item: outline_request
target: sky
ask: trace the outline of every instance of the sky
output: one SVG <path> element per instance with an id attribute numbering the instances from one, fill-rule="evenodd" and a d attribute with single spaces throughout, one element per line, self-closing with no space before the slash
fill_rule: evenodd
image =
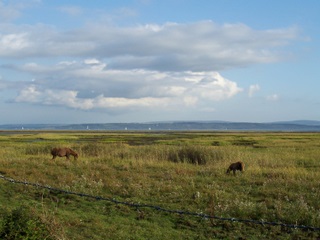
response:
<path id="1" fill-rule="evenodd" d="M 33 124 L 116 123 L 167 121 L 208 121 L 265 122 L 299 120 L 320 120 L 320 26 L 320 1 L 316 0 L 132 0 L 89 1 L 84 0 L 0 0 L 0 124 Z"/>

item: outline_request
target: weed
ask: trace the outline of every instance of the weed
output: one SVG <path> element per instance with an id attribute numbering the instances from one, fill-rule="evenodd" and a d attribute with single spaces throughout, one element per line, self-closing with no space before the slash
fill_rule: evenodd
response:
<path id="1" fill-rule="evenodd" d="M 21 206 L 21 207 L 14 209 L 10 211 L 3 209 L 2 210 L 0 222 L 0 238 L 3 239 L 13 240 L 18 239 L 36 240 L 39 239 L 52 239 L 49 234 L 47 227 L 41 220 L 39 217 L 35 216 L 33 212 L 25 206 Z"/>

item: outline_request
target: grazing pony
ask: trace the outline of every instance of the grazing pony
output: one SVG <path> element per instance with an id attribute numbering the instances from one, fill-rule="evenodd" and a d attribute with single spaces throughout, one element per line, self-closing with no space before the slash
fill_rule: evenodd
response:
<path id="1" fill-rule="evenodd" d="M 232 163 L 228 168 L 226 173 L 229 174 L 231 170 L 232 172 L 233 170 L 233 174 L 235 175 L 237 170 L 238 170 L 242 172 L 244 171 L 244 166 L 246 165 L 242 162 L 240 161 L 238 162 Z"/>
<path id="2" fill-rule="evenodd" d="M 60 157 L 64 157 L 65 155 L 66 159 L 69 159 L 70 155 L 74 156 L 75 161 L 78 157 L 78 154 L 76 152 L 69 148 L 63 147 L 65 148 L 53 148 L 51 151 L 51 153 L 53 157 L 52 159 L 54 159 L 58 156 Z"/>

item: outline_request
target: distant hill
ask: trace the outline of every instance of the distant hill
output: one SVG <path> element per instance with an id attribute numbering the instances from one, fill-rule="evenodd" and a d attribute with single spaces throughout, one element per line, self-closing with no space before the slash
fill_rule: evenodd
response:
<path id="1" fill-rule="evenodd" d="M 275 123 L 290 124 L 308 125 L 313 126 L 318 126 L 320 125 L 320 121 L 308 120 L 296 120 L 294 121 L 290 121 L 274 122 Z"/>
<path id="2" fill-rule="evenodd" d="M 161 131 L 180 130 L 178 131 L 193 130 L 201 130 L 224 131 L 300 131 L 310 131 L 320 132 L 320 121 L 300 120 L 295 121 L 289 121 L 265 123 L 237 122 L 211 121 L 184 121 L 162 122 L 136 123 L 108 123 L 86 124 L 66 124 L 68 125 L 60 124 L 14 124 L 0 125 L 0 130 L 125 130 L 136 131 L 134 130 L 146 131 L 150 130 Z"/>

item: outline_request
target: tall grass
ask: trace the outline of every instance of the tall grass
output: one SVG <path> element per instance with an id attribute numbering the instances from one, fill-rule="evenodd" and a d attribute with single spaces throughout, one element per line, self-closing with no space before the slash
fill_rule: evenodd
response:
<path id="1" fill-rule="evenodd" d="M 320 226 L 319 202 L 320 196 L 319 174 L 320 164 L 320 134 L 275 133 L 271 134 L 253 133 L 188 133 L 151 135 L 144 133 L 106 134 L 74 133 L 64 134 L 59 139 L 59 133 L 42 134 L 39 141 L 39 134 L 31 134 L 26 136 L 2 137 L 0 152 L 0 173 L 15 178 L 52 186 L 72 191 L 119 199 L 124 201 L 150 204 L 170 209 L 181 209 L 187 211 L 206 213 L 219 216 L 280 222 L 305 225 Z M 284 229 L 273 227 L 267 234 L 264 226 L 256 226 L 206 221 L 169 215 L 144 209 L 131 209 L 127 207 L 89 200 L 82 198 L 20 186 L 0 183 L 0 207 L 14 211 L 23 202 L 28 204 L 36 216 L 47 216 L 51 223 L 55 224 L 59 232 L 58 236 L 72 239 L 96 236 L 96 239 L 115 237 L 115 232 L 124 238 L 132 238 L 141 239 L 159 236 L 165 232 L 173 238 L 194 238 L 205 239 L 241 237 L 250 239 L 247 231 L 257 236 L 271 237 L 280 236 L 288 240 L 289 236 L 306 237 L 316 237 L 318 233 L 306 233 L 296 230 L 291 230 L 290 234 Z M 79 153 L 79 160 L 60 158 L 52 161 L 50 153 L 51 147 L 68 146 Z M 245 171 L 234 176 L 225 174 L 228 164 L 240 160 L 246 164 Z M 125 225 L 140 229 L 133 234 L 129 228 L 119 229 Z"/>

